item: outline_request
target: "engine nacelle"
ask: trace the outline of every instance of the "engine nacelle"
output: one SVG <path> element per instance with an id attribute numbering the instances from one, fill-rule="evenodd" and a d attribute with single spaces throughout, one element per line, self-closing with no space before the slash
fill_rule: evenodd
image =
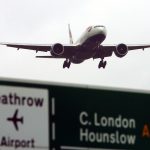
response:
<path id="1" fill-rule="evenodd" d="M 126 45 L 122 43 L 120 45 L 119 43 L 116 47 L 115 51 L 114 52 L 116 56 L 122 58 L 120 57 L 124 57 L 128 52 L 128 48 L 127 45 Z"/>
<path id="2" fill-rule="evenodd" d="M 59 56 L 63 54 L 64 52 L 64 46 L 62 44 L 58 43 L 57 43 L 53 45 L 51 51 L 50 52 L 52 56 Z"/>

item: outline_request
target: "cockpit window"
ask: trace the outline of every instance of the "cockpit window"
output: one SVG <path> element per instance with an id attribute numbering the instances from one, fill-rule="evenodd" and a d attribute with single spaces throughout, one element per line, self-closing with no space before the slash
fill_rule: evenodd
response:
<path id="1" fill-rule="evenodd" d="M 88 32 L 90 32 L 92 28 L 92 26 L 89 26 L 87 29 Z"/>
<path id="2" fill-rule="evenodd" d="M 105 27 L 102 25 L 96 25 L 98 26 L 94 26 L 94 28 L 101 27 Z"/>

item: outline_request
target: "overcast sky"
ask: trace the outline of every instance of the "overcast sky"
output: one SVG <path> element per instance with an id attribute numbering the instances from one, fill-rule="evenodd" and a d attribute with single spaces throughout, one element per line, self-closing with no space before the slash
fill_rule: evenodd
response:
<path id="1" fill-rule="evenodd" d="M 107 26 L 107 37 L 104 43 L 107 44 L 117 44 L 121 43 L 130 44 L 150 44 L 150 0 L 72 0 L 31 0 L 0 0 L 0 42 L 28 43 L 47 44 L 52 44 L 58 42 L 67 44 L 69 42 L 67 24 L 70 23 L 72 29 L 74 41 L 76 41 L 81 34 L 88 26 L 98 24 Z M 36 54 L 34 51 L 22 50 L 18 51 L 15 49 L 4 46 L 0 46 L 0 77 L 7 77 L 23 79 L 27 79 L 47 81 L 71 83 L 88 84 L 92 85 L 130 88 L 145 89 L 150 90 L 150 48 L 144 51 L 140 50 L 130 52 L 124 57 L 121 59 L 114 56 L 104 59 L 108 61 L 105 71 L 102 69 L 98 70 L 98 64 L 101 59 L 94 60 L 90 59 L 79 65 L 71 64 L 70 70 L 62 68 L 64 60 L 50 59 L 36 59 L 35 55 L 42 55 L 43 53 Z M 49 53 L 45 54 L 49 56 Z"/>

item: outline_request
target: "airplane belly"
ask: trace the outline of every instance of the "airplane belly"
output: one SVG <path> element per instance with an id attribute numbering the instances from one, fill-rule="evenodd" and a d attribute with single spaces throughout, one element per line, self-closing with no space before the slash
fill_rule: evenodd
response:
<path id="1" fill-rule="evenodd" d="M 88 51 L 86 52 L 80 52 L 78 53 L 74 56 L 73 57 L 71 61 L 74 63 L 77 62 L 79 63 L 80 61 L 80 63 L 87 59 L 90 59 L 93 55 L 94 52 Z"/>
<path id="2" fill-rule="evenodd" d="M 83 46 L 81 50 L 77 53 L 76 57 L 79 58 L 88 59 L 92 57 L 96 51 L 97 48 L 99 44 L 97 43 L 99 42 L 94 43 L 94 44 L 90 42 L 89 42 L 84 45 Z"/>
<path id="3" fill-rule="evenodd" d="M 92 56 L 94 52 L 90 51 L 86 51 L 82 49 L 80 52 L 76 53 L 76 55 L 75 55 L 71 58 L 71 62 L 76 64 L 81 63 L 85 60 L 91 58 L 91 56 Z"/>

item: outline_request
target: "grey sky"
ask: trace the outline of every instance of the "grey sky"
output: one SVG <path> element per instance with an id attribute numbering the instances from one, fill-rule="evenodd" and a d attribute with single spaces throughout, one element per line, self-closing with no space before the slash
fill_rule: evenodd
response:
<path id="1" fill-rule="evenodd" d="M 150 1 L 148 0 L 84 0 L 80 1 L 66 0 L 61 1 L 59 0 L 21 0 L 0 0 L 0 41 L 3 42 L 28 43 L 49 43 L 51 44 L 56 42 L 67 43 L 69 42 L 68 35 L 67 24 L 70 23 L 75 41 L 89 25 L 100 24 L 105 25 L 107 29 L 107 37 L 104 43 L 111 44 L 118 44 L 122 42 L 126 44 L 150 44 L 150 23 L 149 19 L 150 15 Z M 12 48 L 8 48 L 4 46 L 0 46 L 0 77 L 8 77 L 38 80 L 85 84 L 95 85 L 99 85 L 145 89 L 150 89 L 150 49 L 146 49 L 145 51 L 140 50 L 129 52 L 123 59 L 117 58 L 114 54 L 111 58 L 106 58 L 108 64 L 105 70 L 99 70 L 98 67 L 99 59 L 94 61 L 91 59 L 79 65 L 72 64 L 70 69 L 62 69 L 63 60 L 35 59 L 36 53 L 31 51 L 23 50 L 18 51 Z M 36 55 L 42 54 L 41 52 Z"/>

